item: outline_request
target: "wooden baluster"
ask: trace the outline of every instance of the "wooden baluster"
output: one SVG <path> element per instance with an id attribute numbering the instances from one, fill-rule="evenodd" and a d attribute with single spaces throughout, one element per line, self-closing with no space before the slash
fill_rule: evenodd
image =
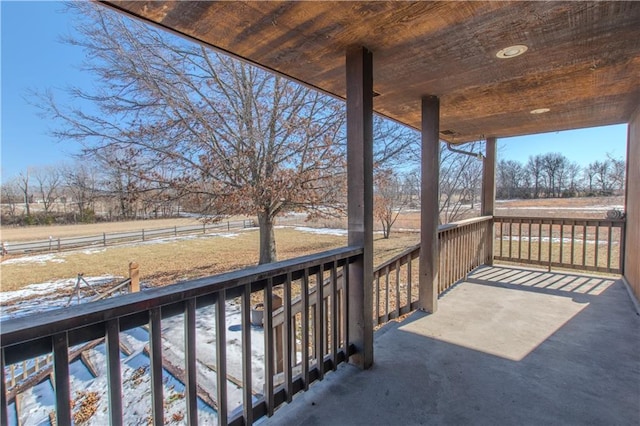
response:
<path id="1" fill-rule="evenodd" d="M 337 357 L 339 326 L 338 317 L 338 305 L 337 296 L 338 292 L 337 273 L 337 261 L 334 260 L 331 265 L 330 278 L 331 282 L 330 287 L 331 295 L 330 293 L 331 319 L 331 331 L 330 329 L 331 339 L 332 369 L 335 371 L 337 367 Z"/>
<path id="2" fill-rule="evenodd" d="M 217 292 L 216 313 L 216 364 L 217 386 L 218 418 L 218 424 L 227 426 L 228 418 L 227 407 L 228 403 L 227 390 L 227 373 L 226 350 L 226 293 L 224 289 Z"/>
<path id="3" fill-rule="evenodd" d="M 243 416 L 245 425 L 249 425 L 253 424 L 252 382 L 252 366 L 251 343 L 251 283 L 247 283 L 242 289 L 241 304 L 242 351 L 242 372 L 243 382 L 242 386 Z"/>
<path id="4" fill-rule="evenodd" d="M 185 388 L 187 408 L 187 420 L 189 425 L 198 425 L 197 408 L 197 385 L 196 344 L 196 298 L 190 298 L 185 302 L 184 323 L 184 330 L 185 336 L 184 340 L 185 346 L 185 375 L 186 379 Z"/>
<path id="5" fill-rule="evenodd" d="M 270 418 L 273 414 L 275 406 L 274 395 L 274 383 L 273 381 L 275 365 L 275 349 L 274 340 L 273 317 L 273 278 L 269 276 L 264 291 L 264 316 L 263 324 L 264 328 L 265 350 L 264 354 L 265 370 L 265 400 L 267 408 L 267 414 Z M 308 269 L 304 271 L 308 274 Z"/>
<path id="6" fill-rule="evenodd" d="M 291 402 L 293 396 L 292 367 L 292 344 L 293 340 L 292 319 L 291 294 L 291 273 L 289 272 L 283 285 L 284 319 L 284 347 L 283 351 L 284 355 L 284 384 L 286 392 L 286 401 Z"/>
<path id="7" fill-rule="evenodd" d="M 323 299 L 324 301 L 323 282 L 323 266 L 321 265 L 316 275 L 316 322 L 315 339 L 316 355 L 319 380 L 322 380 L 324 376 L 324 360 L 325 348 L 324 344 L 325 324 L 325 313 Z"/>
<path id="8" fill-rule="evenodd" d="M 582 243 L 583 247 L 582 254 L 582 267 L 586 266 L 586 257 L 587 237 L 587 223 L 586 220 L 583 226 L 583 238 Z"/>
<path id="9" fill-rule="evenodd" d="M 302 334 L 301 332 L 302 344 L 302 370 L 303 386 L 305 391 L 308 390 L 309 384 L 309 307 L 309 270 L 305 267 L 301 285 L 301 295 L 302 309 L 301 326 Z"/>
<path id="10" fill-rule="evenodd" d="M 68 346 L 67 333 L 63 332 L 52 337 L 52 349 L 54 357 L 54 363 L 53 367 L 54 373 L 54 384 L 56 404 L 56 423 L 59 425 L 67 425 L 71 424 L 70 388 L 69 375 L 69 365 Z"/>
<path id="11" fill-rule="evenodd" d="M 119 326 L 119 319 L 115 318 L 106 322 L 106 344 L 107 366 L 108 381 L 109 409 L 109 419 L 111 425 L 122 424 L 123 420 L 122 399 L 122 381 L 121 372 Z"/>
<path id="12" fill-rule="evenodd" d="M 149 327 L 149 333 L 150 343 L 149 341 L 150 352 L 152 392 L 152 409 L 153 421 L 156 426 L 164 425 L 163 374 L 162 341 L 161 328 L 161 309 L 158 307 L 150 310 Z"/>

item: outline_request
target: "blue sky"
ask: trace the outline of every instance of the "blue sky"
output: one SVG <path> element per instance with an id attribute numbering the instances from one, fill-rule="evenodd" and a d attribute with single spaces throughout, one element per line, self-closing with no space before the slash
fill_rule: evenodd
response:
<path id="1" fill-rule="evenodd" d="M 50 121 L 40 116 L 38 108 L 32 104 L 35 100 L 27 94 L 32 90 L 43 91 L 52 88 L 58 98 L 62 97 L 62 89 L 72 84 L 91 88 L 92 76 L 82 72 L 79 67 L 84 59 L 84 52 L 77 47 L 66 45 L 60 41 L 60 37 L 73 33 L 72 15 L 64 13 L 64 5 L 58 2 L 42 2 L 0 1 L 1 25 L 1 136 L 1 151 L 2 179 L 8 179 L 31 166 L 35 167 L 73 161 L 69 156 L 80 149 L 75 143 L 56 142 L 48 133 L 53 126 Z M 591 129 L 585 129 L 498 140 L 499 159 L 512 159 L 525 162 L 530 155 L 551 152 L 560 152 L 581 165 L 605 158 L 607 153 L 624 158 L 626 154 L 627 125 L 618 125 Z"/>

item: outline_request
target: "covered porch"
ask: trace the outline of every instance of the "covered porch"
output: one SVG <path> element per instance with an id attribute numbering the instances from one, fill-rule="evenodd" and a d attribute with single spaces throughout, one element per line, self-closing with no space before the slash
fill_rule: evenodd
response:
<path id="1" fill-rule="evenodd" d="M 58 424 L 71 424 L 70 358 L 73 348 L 96 340 L 102 343 L 108 390 L 104 414 L 112 424 L 126 423 L 125 373 L 120 349 L 130 330 L 147 329 L 149 419 L 164 425 L 167 393 L 163 370 L 166 339 L 163 321 L 180 316 L 184 324 L 180 337 L 185 423 L 199 424 L 198 395 L 209 395 L 218 424 L 251 424 L 265 416 L 270 424 L 387 424 L 410 423 L 471 424 L 566 423 L 637 424 L 640 375 L 639 317 L 620 277 L 640 296 L 640 207 L 639 2 L 158 2 L 102 1 L 107 6 L 347 101 L 348 246 L 332 251 L 187 282 L 81 306 L 74 310 L 11 320 L 2 324 L 0 415 L 4 425 L 15 397 L 4 369 L 52 353 L 51 378 L 55 388 L 55 416 Z M 501 137 L 614 124 L 629 123 L 625 219 L 586 221 L 572 218 L 537 221 L 531 218 L 505 219 L 494 215 L 496 158 Z M 421 138 L 421 244 L 376 267 L 373 263 L 373 185 L 372 124 L 374 111 L 420 131 Z M 438 227 L 440 140 L 458 144 L 485 139 L 482 217 Z M 494 266 L 494 259 L 614 273 L 615 279 Z M 241 350 L 229 357 L 225 311 L 231 303 L 239 308 Z M 256 338 L 250 326 L 251 295 L 262 292 L 265 302 L 264 334 Z M 200 335 L 204 309 L 211 334 Z M 273 291 L 282 291 L 282 308 L 273 305 Z M 255 348 L 262 348 L 260 363 L 254 361 Z M 206 357 L 196 356 L 199 347 L 206 347 Z M 374 328 L 409 314 L 407 319 Z"/>
<path id="2" fill-rule="evenodd" d="M 500 265 L 478 267 L 468 277 L 441 296 L 437 315 L 416 312 L 399 322 L 391 322 L 376 331 L 374 341 L 375 364 L 364 372 L 350 365 L 343 365 L 279 410 L 263 424 L 285 425 L 348 424 L 522 424 L 637 424 L 640 419 L 640 340 L 638 336 L 640 319 L 624 284 L 617 278 Z"/>

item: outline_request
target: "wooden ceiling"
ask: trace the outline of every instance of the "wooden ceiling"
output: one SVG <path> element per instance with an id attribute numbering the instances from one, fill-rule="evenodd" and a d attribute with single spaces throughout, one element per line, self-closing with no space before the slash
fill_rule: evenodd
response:
<path id="1" fill-rule="evenodd" d="M 374 109 L 379 113 L 415 128 L 420 129 L 420 100 L 422 95 L 438 95 L 441 101 L 441 137 L 449 142 L 462 143 L 491 136 L 504 137 L 627 122 L 640 103 L 640 2 L 555 2 L 453 2 L 386 2 L 308 2 L 104 1 L 110 6 L 297 80 L 341 98 L 345 97 L 345 51 L 352 46 L 365 46 L 373 52 L 374 70 Z M 518 58 L 500 59 L 495 56 L 500 49 L 517 44 L 527 45 L 528 50 Z M 550 108 L 547 114 L 530 114 L 533 109 Z"/>

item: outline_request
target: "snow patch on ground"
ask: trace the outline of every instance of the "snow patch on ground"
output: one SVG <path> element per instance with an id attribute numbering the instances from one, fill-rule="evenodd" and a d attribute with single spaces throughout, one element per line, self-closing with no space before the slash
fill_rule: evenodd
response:
<path id="1" fill-rule="evenodd" d="M 60 263 L 64 263 L 66 260 L 58 254 L 45 254 L 43 255 L 38 255 L 30 256 L 8 259 L 2 262 L 3 265 L 17 264 L 34 263 L 45 265 L 47 262 Z"/>
<path id="2" fill-rule="evenodd" d="M 293 228 L 297 231 L 323 235 L 347 236 L 348 230 L 344 229 L 326 228 L 322 228 L 300 227 Z"/>
<path id="3" fill-rule="evenodd" d="M 2 261 L 2 265 L 13 265 L 34 264 L 44 265 L 49 262 L 56 263 L 65 263 L 67 256 L 79 254 L 90 255 L 103 253 L 113 248 L 144 246 L 160 244 L 165 244 L 177 241 L 190 240 L 204 238 L 224 238 L 233 239 L 240 236 L 240 232 L 255 231 L 257 228 L 247 228 L 233 232 L 211 232 L 206 234 L 181 236 L 155 239 L 148 240 L 115 245 L 97 249 L 89 249 L 73 250 L 56 253 L 52 253 L 18 257 L 4 260 Z"/>
<path id="4" fill-rule="evenodd" d="M 132 352 L 127 355 L 123 353 L 121 366 L 123 406 L 126 424 L 145 424 L 151 412 L 149 345 L 148 332 L 143 326 L 120 332 L 121 342 Z M 64 306 L 76 282 L 76 278 L 30 285 L 18 291 L 0 293 L 0 301 L 3 305 L 2 320 L 40 311 L 46 311 Z M 92 375 L 82 360 L 75 360 L 70 365 L 71 397 L 80 401 L 84 392 L 95 392 L 97 396 L 96 413 L 84 424 L 99 425 L 108 424 L 108 377 L 106 367 L 105 345 L 101 344 L 85 352 L 85 356 L 95 368 L 98 377 Z M 217 394 L 216 357 L 216 304 L 197 309 L 196 315 L 197 353 L 197 383 L 214 400 Z M 233 300 L 225 303 L 228 408 L 230 413 L 242 408 L 243 392 L 239 385 L 242 381 L 242 318 L 240 305 Z M 9 424 L 48 424 L 49 413 L 54 410 L 55 399 L 53 389 L 48 379 L 22 393 L 18 420 L 14 403 L 9 406 Z M 182 315 L 162 319 L 162 352 L 166 363 L 183 368 L 185 359 L 184 346 L 184 319 Z M 163 376 L 165 418 L 180 423 L 186 412 L 186 403 L 184 397 L 184 384 L 164 369 Z M 264 386 L 264 335 L 262 327 L 251 327 L 252 391 L 254 400 L 261 398 Z M 217 424 L 217 412 L 199 399 L 198 404 L 198 416 L 201 424 Z M 113 281 L 113 276 L 85 277 L 91 286 Z M 12 307 L 11 312 L 5 312 L 8 304 Z M 18 375 L 21 367 L 18 363 Z"/>
<path id="5" fill-rule="evenodd" d="M 523 210 L 549 210 L 556 211 L 554 210 L 573 211 L 608 211 L 614 209 L 623 210 L 625 206 L 598 205 L 592 206 L 573 207 L 551 206 L 546 207 L 542 206 L 504 207 L 500 207 L 497 209 Z"/>
<path id="6" fill-rule="evenodd" d="M 549 237 L 542 237 L 541 239 L 537 237 L 530 237 L 524 236 L 520 237 L 516 236 L 503 236 L 502 239 L 504 241 L 530 241 L 528 240 L 535 241 L 549 242 Z M 577 244 L 585 243 L 585 241 L 577 238 L 572 240 L 571 238 L 563 238 L 553 237 L 551 240 L 552 243 L 559 243 L 561 242 L 565 244 L 571 243 L 572 241 Z M 598 240 L 597 245 L 607 245 L 609 241 L 603 240 Z M 587 240 L 585 244 L 596 244 L 596 240 Z M 614 241 L 610 244 L 615 245 L 620 244 Z"/>
<path id="7" fill-rule="evenodd" d="M 13 318 L 20 317 L 63 307 L 69 302 L 69 299 L 76 285 L 77 278 L 65 279 L 42 283 L 28 285 L 19 290 L 3 292 L 0 292 L 0 320 L 4 321 Z M 113 282 L 119 278 L 111 275 L 105 275 L 94 277 L 83 277 L 92 289 L 99 291 L 102 286 Z M 88 288 L 86 283 L 82 282 L 80 283 L 81 294 L 80 301 L 87 301 L 94 297 L 95 293 Z M 77 304 L 78 301 L 75 295 L 70 304 Z"/>

